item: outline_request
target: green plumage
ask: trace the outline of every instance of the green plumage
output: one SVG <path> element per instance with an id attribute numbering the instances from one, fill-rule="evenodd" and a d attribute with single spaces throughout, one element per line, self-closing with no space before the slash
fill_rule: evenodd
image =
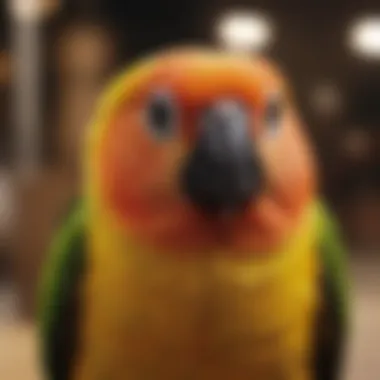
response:
<path id="1" fill-rule="evenodd" d="M 42 343 L 46 370 L 51 380 L 70 380 L 70 371 L 75 355 L 77 333 L 77 319 L 80 311 L 79 286 L 85 272 L 85 217 L 83 207 L 79 206 L 68 218 L 67 222 L 54 240 L 51 249 L 41 288 L 40 320 L 41 324 Z M 318 317 L 318 325 L 316 329 L 316 380 L 335 380 L 339 371 L 341 355 L 343 348 L 347 327 L 349 311 L 348 281 L 345 252 L 335 221 L 321 201 L 318 205 L 319 251 L 323 269 L 323 277 L 320 282 L 323 289 L 323 309 Z"/>
<path id="2" fill-rule="evenodd" d="M 349 313 L 349 295 L 350 289 L 348 275 L 347 256 L 346 258 L 347 252 L 341 239 L 341 236 L 338 225 L 333 216 L 325 206 L 321 203 L 319 206 L 320 224 L 320 248 L 321 258 L 326 277 L 330 287 L 336 296 L 337 308 L 341 323 L 347 326 Z"/>
<path id="3" fill-rule="evenodd" d="M 45 368 L 51 380 L 67 380 L 75 351 L 78 304 L 79 300 L 79 283 L 85 270 L 84 237 L 84 214 L 83 207 L 79 205 L 71 212 L 62 228 L 54 238 L 49 253 L 41 284 L 39 312 L 39 318 L 42 341 L 42 351 Z"/>
<path id="4" fill-rule="evenodd" d="M 349 321 L 349 286 L 347 260 L 346 256 L 347 252 L 342 242 L 340 232 L 337 224 L 333 216 L 323 203 L 319 203 L 318 208 L 319 223 L 317 224 L 319 240 L 319 247 L 320 259 L 322 263 L 323 272 L 320 285 L 322 288 L 322 305 L 317 320 L 316 335 L 316 380 L 334 380 L 338 379 L 345 346 Z"/>

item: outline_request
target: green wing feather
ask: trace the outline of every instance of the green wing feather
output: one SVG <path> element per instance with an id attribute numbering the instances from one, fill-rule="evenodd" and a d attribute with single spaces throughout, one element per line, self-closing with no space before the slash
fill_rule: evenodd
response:
<path id="1" fill-rule="evenodd" d="M 316 380 L 334 380 L 339 378 L 349 324 L 349 301 L 350 287 L 347 260 L 346 256 L 347 252 L 342 241 L 338 225 L 335 220 L 332 214 L 321 201 L 318 206 L 319 223 L 318 225 L 319 247 L 320 259 L 322 264 L 323 272 L 321 280 L 322 296 L 322 306 L 319 315 L 316 333 L 317 348 L 316 349 Z"/>
<path id="2" fill-rule="evenodd" d="M 48 256 L 41 283 L 39 306 L 39 312 L 40 332 L 44 365 L 50 380 L 68 380 L 73 358 L 75 354 L 77 321 L 79 301 L 79 287 L 85 265 L 84 242 L 84 212 L 83 207 L 77 206 L 53 240 Z"/>
<path id="3" fill-rule="evenodd" d="M 327 280 L 336 296 L 337 305 L 337 309 L 339 313 L 339 319 L 346 328 L 349 320 L 349 305 L 350 283 L 349 278 L 347 250 L 343 243 L 339 226 L 331 212 L 321 203 L 319 207 L 320 209 L 320 224 L 321 232 L 320 249 L 322 261 Z"/>

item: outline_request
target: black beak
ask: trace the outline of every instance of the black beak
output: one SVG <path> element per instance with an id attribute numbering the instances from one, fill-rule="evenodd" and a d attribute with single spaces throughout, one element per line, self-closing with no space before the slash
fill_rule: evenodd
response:
<path id="1" fill-rule="evenodd" d="M 248 131 L 249 121 L 247 113 L 238 103 L 230 101 L 220 101 L 205 112 L 202 117 L 200 137 L 195 148 L 184 169 L 183 176 L 183 184 L 184 192 L 193 203 L 205 212 L 218 214 L 225 211 L 232 211 L 243 208 L 260 190 L 262 179 L 262 172 L 253 141 Z"/>

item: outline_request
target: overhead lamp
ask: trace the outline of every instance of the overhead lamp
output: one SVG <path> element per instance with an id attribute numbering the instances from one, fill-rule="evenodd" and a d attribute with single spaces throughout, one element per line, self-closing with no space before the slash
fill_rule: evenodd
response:
<path id="1" fill-rule="evenodd" d="M 9 11 L 13 18 L 18 21 L 27 22 L 35 22 L 50 16 L 59 10 L 61 4 L 61 0 L 8 0 Z"/>
<path id="2" fill-rule="evenodd" d="M 380 15 L 376 16 L 370 16 L 356 20 L 351 27 L 349 31 L 349 43 L 352 50 L 355 54 L 364 58 L 369 59 L 380 59 Z"/>
<path id="3" fill-rule="evenodd" d="M 229 11 L 221 16 L 217 24 L 217 37 L 221 45 L 227 49 L 236 51 L 257 52 L 264 50 L 270 45 L 273 39 L 273 28 L 267 16 L 266 16 L 260 12 L 236 11 Z"/>

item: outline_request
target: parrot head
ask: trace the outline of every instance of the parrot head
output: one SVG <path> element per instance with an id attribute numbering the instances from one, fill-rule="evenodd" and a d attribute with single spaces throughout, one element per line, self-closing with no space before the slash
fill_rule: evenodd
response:
<path id="1" fill-rule="evenodd" d="M 90 149 L 90 160 L 97 190 L 97 201 L 104 205 L 126 230 L 149 244 L 173 252 L 210 252 L 223 250 L 237 254 L 267 252 L 283 242 L 295 226 L 314 194 L 314 161 L 298 115 L 283 77 L 270 63 L 262 59 L 230 55 L 226 53 L 197 49 L 184 49 L 171 51 L 151 57 L 118 79 L 105 98 Z"/>

